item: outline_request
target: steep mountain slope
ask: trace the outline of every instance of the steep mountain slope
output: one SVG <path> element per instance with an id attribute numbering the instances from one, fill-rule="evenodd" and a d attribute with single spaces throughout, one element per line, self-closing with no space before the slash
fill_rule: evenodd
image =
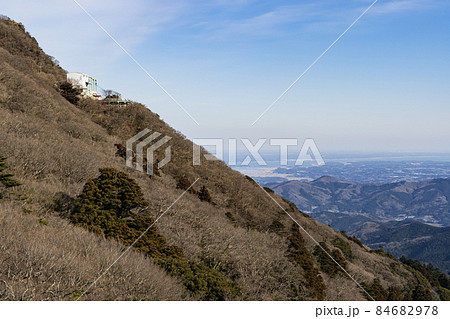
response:
<path id="1" fill-rule="evenodd" d="M 292 201 L 302 209 L 313 212 L 333 211 L 357 213 L 364 213 L 394 219 L 403 219 L 407 218 L 422 222 L 440 224 L 445 226 L 450 225 L 450 178 L 429 180 L 417 182 L 402 182 L 387 184 L 360 184 L 343 181 L 329 176 L 325 176 L 311 182 L 290 181 L 284 183 L 268 185 L 277 193 Z"/>
<path id="2" fill-rule="evenodd" d="M 313 299 L 354 300 L 365 299 L 366 295 L 344 273 L 331 271 L 322 263 L 330 261 L 319 254 L 313 254 L 317 245 L 303 230 L 298 230 L 283 209 L 290 213 L 305 230 L 337 256 L 356 280 L 371 285 L 376 278 L 385 290 L 396 288 L 404 292 L 402 298 L 409 298 L 418 287 L 431 290 L 430 283 L 416 272 L 384 254 L 376 253 L 341 234 L 303 214 L 291 203 L 272 193 L 268 194 L 252 180 L 232 170 L 221 161 L 204 161 L 198 166 L 192 165 L 192 143 L 166 124 L 155 114 L 137 102 L 124 107 L 104 105 L 97 101 L 83 99 L 75 106 L 63 98 L 56 88 L 58 82 L 64 80 L 65 72 L 40 50 L 36 42 L 25 33 L 22 26 L 10 20 L 0 20 L 0 154 L 7 157 L 10 170 L 23 185 L 6 192 L 0 206 L 0 232 L 8 238 L 11 230 L 20 230 L 17 246 L 2 242 L 0 260 L 0 299 L 72 299 L 79 296 L 116 255 L 120 245 L 69 224 L 65 218 L 72 213 L 71 204 L 89 180 L 99 176 L 99 168 L 108 167 L 124 172 L 138 184 L 148 205 L 145 209 L 154 217 L 159 216 L 181 196 L 169 211 L 159 219 L 153 231 L 169 245 L 178 248 L 186 260 L 213 274 L 219 273 L 237 285 L 241 293 L 224 299 L 253 300 L 309 300 Z M 191 291 L 176 273 L 165 272 L 155 266 L 153 258 L 148 254 L 131 251 L 118 267 L 97 283 L 83 298 L 90 299 L 200 299 L 201 295 Z M 151 177 L 126 166 L 123 151 L 124 142 L 145 127 L 171 137 L 172 161 Z M 153 286 L 146 280 L 139 280 L 142 273 L 136 266 L 149 272 L 149 278 L 158 277 Z M 183 195 L 183 190 L 198 178 L 192 190 Z M 69 269 L 67 273 L 53 274 L 57 268 Z M 160 161 L 165 155 L 163 150 L 155 154 Z M 194 270 L 191 279 L 195 282 L 200 276 Z M 439 299 L 439 295 L 432 290 L 430 298 Z M 200 282 L 205 290 L 216 289 Z M 6 253 L 23 259 L 8 258 Z M 138 284 L 131 288 L 134 279 Z M 375 299 L 385 298 L 374 294 Z M 121 285 L 124 280 L 131 284 Z M 36 264 L 41 265 L 36 273 Z"/>
<path id="3" fill-rule="evenodd" d="M 404 256 L 410 259 L 415 259 L 425 263 L 430 263 L 441 270 L 446 273 L 450 273 L 450 253 L 447 248 L 450 247 L 450 227 L 436 227 L 416 222 L 406 222 L 376 223 L 371 222 L 363 224 L 349 232 L 350 235 L 355 235 L 371 247 L 376 248 L 383 245 L 385 251 L 387 251 L 398 257 Z"/>

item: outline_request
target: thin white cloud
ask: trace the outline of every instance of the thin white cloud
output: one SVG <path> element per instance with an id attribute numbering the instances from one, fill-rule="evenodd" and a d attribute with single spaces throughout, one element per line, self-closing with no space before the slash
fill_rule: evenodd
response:
<path id="1" fill-rule="evenodd" d="M 278 34 L 279 29 L 286 25 L 298 23 L 300 30 L 311 32 L 318 31 L 322 32 L 326 30 L 334 31 L 336 27 L 347 24 L 352 19 L 362 12 L 374 0 L 342 1 L 309 1 L 306 3 L 295 5 L 284 5 L 276 6 L 266 12 L 244 19 L 224 21 L 217 21 L 215 27 L 221 35 L 228 34 L 267 35 L 274 34 Z M 449 5 L 450 1 L 434 0 L 381 0 L 371 9 L 370 14 L 393 14 L 405 12 L 417 11 L 436 8 L 442 5 Z M 209 24 L 210 30 L 214 28 Z"/>
<path id="2" fill-rule="evenodd" d="M 269 11 L 248 18 L 237 20 L 224 21 L 218 28 L 223 34 L 232 33 L 255 35 L 263 35 L 277 33 L 279 28 L 288 24 L 302 22 L 308 23 L 324 16 L 326 10 L 321 6 L 315 3 L 310 4 L 292 5 L 278 6 Z"/>
<path id="3" fill-rule="evenodd" d="M 289 23 L 297 21 L 305 20 L 317 14 L 315 10 L 312 10 L 314 6 L 310 5 L 298 5 L 294 6 L 285 6 L 279 7 L 269 12 L 253 17 L 241 22 L 235 24 L 233 27 L 242 31 L 248 31 L 261 30 L 261 28 L 272 28 L 278 25 Z"/>
<path id="4" fill-rule="evenodd" d="M 389 1 L 381 2 L 373 9 L 373 13 L 380 14 L 390 14 L 422 10 L 435 8 L 443 3 L 441 1 L 429 0 L 397 0 L 393 1 Z"/>

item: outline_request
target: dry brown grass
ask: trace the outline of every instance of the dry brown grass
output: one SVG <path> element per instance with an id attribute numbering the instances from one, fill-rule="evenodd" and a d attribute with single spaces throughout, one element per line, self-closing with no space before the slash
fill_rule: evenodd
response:
<path id="1" fill-rule="evenodd" d="M 31 214 L 25 214 L 12 205 L 0 204 L 0 300 L 75 300 L 85 288 L 93 282 L 95 278 L 119 256 L 123 250 L 123 246 L 113 241 L 107 240 L 74 226 L 59 218 L 53 217 L 46 218 L 47 225 Z M 112 268 L 84 298 L 90 300 L 182 300 L 187 298 L 187 294 L 176 279 L 168 275 L 141 254 L 131 251 Z"/>

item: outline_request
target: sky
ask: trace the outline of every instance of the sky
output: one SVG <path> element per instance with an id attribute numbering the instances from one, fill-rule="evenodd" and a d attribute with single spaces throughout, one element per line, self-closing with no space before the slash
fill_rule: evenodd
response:
<path id="1" fill-rule="evenodd" d="M 101 88 L 119 91 L 126 98 L 141 102 L 188 138 L 248 138 L 255 141 L 259 138 L 313 138 L 320 151 L 358 152 L 450 152 L 450 0 L 379 0 L 334 46 L 253 125 L 255 120 L 370 6 L 373 0 L 315 0 L 299 1 L 215 0 L 205 1 L 105 0 L 91 1 L 85 0 L 11 1 L 1 0 L 0 13 L 22 23 L 48 54 L 54 56 L 65 70 L 85 73 L 97 78 Z M 118 42 L 112 41 L 107 32 Z M 89 13 L 91 18 L 77 3 Z"/>

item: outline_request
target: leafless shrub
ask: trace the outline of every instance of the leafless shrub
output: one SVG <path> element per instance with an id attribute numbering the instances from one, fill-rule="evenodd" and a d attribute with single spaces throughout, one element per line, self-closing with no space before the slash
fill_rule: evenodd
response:
<path id="1" fill-rule="evenodd" d="M 0 300 L 75 300 L 97 277 L 110 264 L 121 254 L 123 247 L 114 241 L 109 241 L 70 224 L 58 218 L 47 218 L 48 225 L 38 223 L 35 216 L 22 214 L 18 208 L 0 203 Z M 132 251 L 117 263 L 87 295 L 84 299 L 93 300 L 182 300 L 188 297 L 177 280 L 169 276 L 141 254 Z"/>

